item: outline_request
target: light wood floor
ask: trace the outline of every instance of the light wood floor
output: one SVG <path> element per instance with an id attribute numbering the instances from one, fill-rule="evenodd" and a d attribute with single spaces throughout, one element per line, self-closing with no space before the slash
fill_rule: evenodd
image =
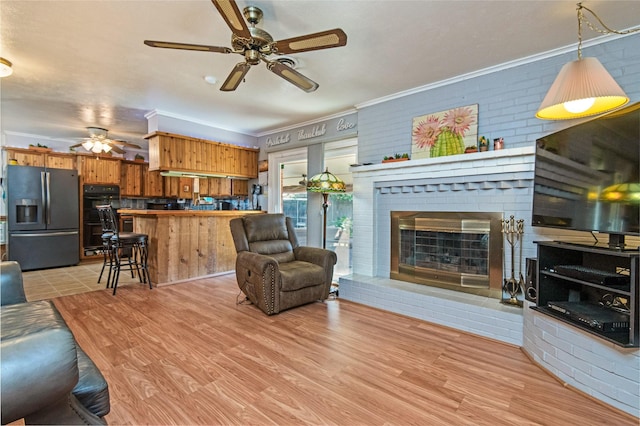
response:
<path id="1" fill-rule="evenodd" d="M 268 317 L 252 305 L 236 305 L 237 288 L 233 274 L 219 277 L 150 289 L 136 285 L 123 287 L 114 298 L 107 289 L 57 298 L 55 302 L 84 349 L 97 364 L 110 384 L 112 409 L 106 420 L 111 424 L 227 424 L 292 425 L 301 424 L 332 425 L 535 425 L 638 425 L 638 420 L 609 408 L 563 386 L 532 363 L 518 348 L 338 299 L 308 305 Z"/>

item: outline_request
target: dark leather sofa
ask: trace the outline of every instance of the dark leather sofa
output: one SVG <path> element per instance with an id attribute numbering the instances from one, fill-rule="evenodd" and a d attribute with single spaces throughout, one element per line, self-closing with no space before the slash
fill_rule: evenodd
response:
<path id="1" fill-rule="evenodd" d="M 0 267 L 1 309 L 0 354 L 1 421 L 5 424 L 24 418 L 25 424 L 107 424 L 103 417 L 110 411 L 109 392 L 107 382 L 97 367 L 77 343 L 66 323 L 51 301 L 27 302 L 24 292 L 20 267 L 17 262 L 1 262 Z"/>
<path id="2" fill-rule="evenodd" d="M 276 314 L 287 309 L 320 300 L 327 300 L 330 290 L 334 266 L 338 260 L 334 252 L 320 248 L 303 246 L 299 245 L 291 219 L 281 214 L 252 214 L 230 220 L 230 227 L 237 253 L 236 264 L 236 278 L 239 287 L 249 300 L 268 315 Z"/>

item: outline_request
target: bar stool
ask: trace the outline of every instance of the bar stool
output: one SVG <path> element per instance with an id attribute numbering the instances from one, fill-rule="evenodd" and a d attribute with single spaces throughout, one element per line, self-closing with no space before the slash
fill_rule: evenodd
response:
<path id="1" fill-rule="evenodd" d="M 121 270 L 130 270 L 133 278 L 137 274 L 141 283 L 148 283 L 150 289 L 153 289 L 148 270 L 148 236 L 145 234 L 126 232 L 119 232 L 117 221 L 114 211 L 110 205 L 96 206 L 98 211 L 103 229 L 103 245 L 108 246 L 108 260 L 110 269 L 107 280 L 107 288 L 112 287 L 114 296 L 116 292 Z M 107 262 L 107 258 L 105 257 L 103 269 Z M 122 262 L 124 258 L 128 259 L 126 263 Z"/>
<path id="2" fill-rule="evenodd" d="M 102 229 L 102 233 L 101 237 L 102 241 L 103 264 L 101 270 L 97 283 L 100 283 L 102 277 L 105 269 L 108 264 L 108 268 L 107 287 L 111 280 L 111 276 L 113 261 L 111 243 L 111 238 L 113 235 L 113 230 L 114 226 L 111 222 L 110 216 L 105 214 L 106 210 L 111 207 L 108 205 L 102 205 L 97 207 Z"/>

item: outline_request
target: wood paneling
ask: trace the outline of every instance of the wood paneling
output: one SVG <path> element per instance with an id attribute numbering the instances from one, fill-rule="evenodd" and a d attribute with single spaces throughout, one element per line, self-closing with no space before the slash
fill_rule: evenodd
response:
<path id="1" fill-rule="evenodd" d="M 134 221 L 135 232 L 143 233 L 149 235 L 149 262 L 151 279 L 154 284 L 161 283 L 167 283 L 234 270 L 236 255 L 232 237 L 229 228 L 229 222 L 233 216 L 218 217 L 214 216 L 182 215 L 165 215 L 135 216 Z"/>
<path id="2" fill-rule="evenodd" d="M 34 152 L 29 150 L 21 149 L 12 149 L 6 148 L 7 156 L 7 160 L 14 160 L 19 164 L 17 165 L 25 166 L 44 167 L 45 163 L 44 153 Z"/>
<path id="3" fill-rule="evenodd" d="M 167 176 L 163 177 L 164 181 L 164 196 L 168 197 L 181 198 L 191 198 L 193 193 L 193 178 L 186 178 L 180 177 Z"/>
<path id="4" fill-rule="evenodd" d="M 149 140 L 149 156 L 150 170 L 172 171 L 217 174 L 248 178 L 257 178 L 257 167 L 258 149 L 247 148 L 235 145 L 161 132 L 156 132 L 145 137 Z"/>
<path id="5" fill-rule="evenodd" d="M 111 411 L 106 417 L 108 424 L 329 425 L 638 425 L 638 420 L 562 385 L 529 360 L 519 348 L 430 323 L 338 299 L 313 303 L 268 317 L 251 304 L 236 304 L 238 288 L 233 274 L 150 289 L 141 283 L 119 287 L 116 298 L 108 289 L 58 298 L 54 301 L 78 341 L 103 373 L 110 387 Z"/>
<path id="6" fill-rule="evenodd" d="M 76 167 L 75 154 L 71 154 L 56 152 L 39 152 L 31 149 L 9 148 L 5 148 L 7 155 L 7 160 L 13 160 L 17 161 L 18 165 L 29 166 L 54 168 L 65 169 L 75 169 Z"/>
<path id="7" fill-rule="evenodd" d="M 140 163 L 122 161 L 121 166 L 120 188 L 121 196 L 140 196 L 144 193 L 142 191 L 143 183 L 143 165 Z"/>
<path id="8" fill-rule="evenodd" d="M 237 196 L 248 196 L 249 194 L 249 185 L 247 180 L 233 179 L 232 180 L 232 195 Z"/>
<path id="9" fill-rule="evenodd" d="M 149 167 L 147 163 L 142 166 L 142 173 L 143 181 L 142 188 L 144 197 L 160 197 L 164 196 L 164 181 L 159 171 L 149 171 Z"/>
<path id="10" fill-rule="evenodd" d="M 63 169 L 76 169 L 76 158 L 75 154 L 53 153 L 45 154 L 45 159 L 46 167 L 50 168 Z"/>
<path id="11" fill-rule="evenodd" d="M 120 170 L 121 164 L 121 160 L 117 158 L 102 157 L 78 155 L 78 171 L 83 183 L 100 184 L 109 184 L 120 185 L 120 181 L 121 175 Z"/>

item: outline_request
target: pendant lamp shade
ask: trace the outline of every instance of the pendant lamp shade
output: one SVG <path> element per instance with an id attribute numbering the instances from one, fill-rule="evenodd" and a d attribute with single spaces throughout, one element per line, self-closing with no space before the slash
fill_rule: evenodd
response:
<path id="1" fill-rule="evenodd" d="M 536 115 L 537 118 L 551 120 L 559 120 L 580 118 L 603 113 L 620 107 L 628 103 L 629 99 L 621 88 L 598 60 L 592 57 L 586 57 L 571 62 L 564 65 L 545 97 Z"/>

